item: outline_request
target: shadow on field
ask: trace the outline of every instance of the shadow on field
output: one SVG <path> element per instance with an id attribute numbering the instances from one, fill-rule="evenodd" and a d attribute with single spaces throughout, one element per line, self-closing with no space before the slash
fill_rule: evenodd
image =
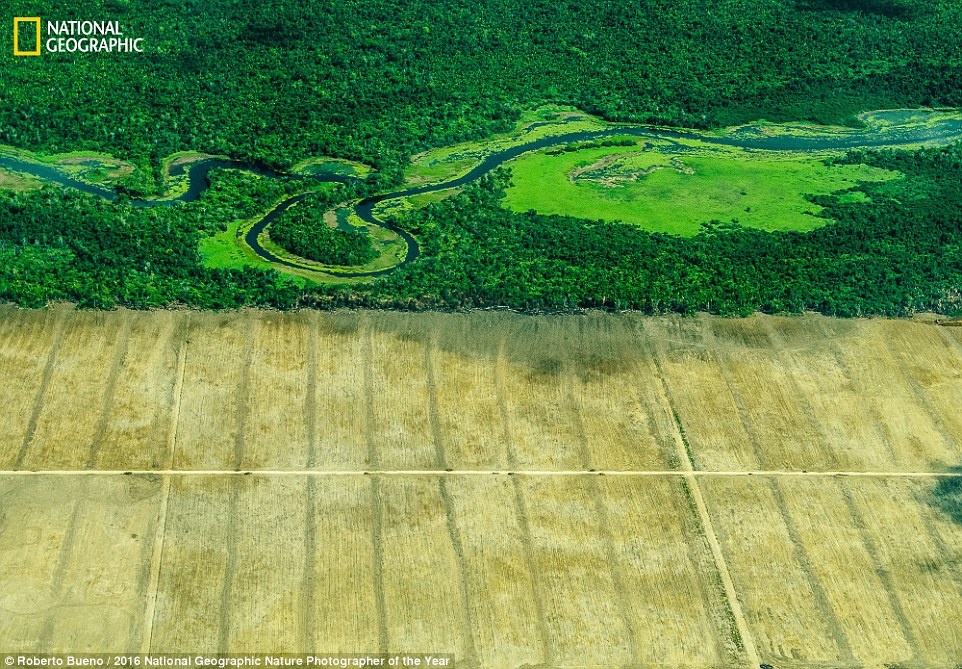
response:
<path id="1" fill-rule="evenodd" d="M 588 313 L 573 315 L 526 315 L 492 311 L 464 313 L 345 313 L 326 315 L 318 321 L 327 334 L 350 336 L 365 330 L 426 346 L 464 358 L 489 362 L 499 358 L 512 366 L 525 370 L 532 381 L 553 384 L 562 376 L 575 377 L 584 383 L 599 382 L 609 377 L 637 374 L 639 370 L 648 369 L 654 346 L 697 352 L 707 347 L 751 351 L 764 356 L 784 347 L 802 351 L 822 349 L 827 338 L 848 338 L 858 333 L 858 324 L 819 317 L 809 318 L 758 316 L 735 319 L 688 318 L 679 316 L 647 317 L 631 314 Z"/>
<path id="2" fill-rule="evenodd" d="M 631 373 L 639 359 L 647 354 L 644 342 L 635 319 L 601 314 L 562 316 L 521 316 L 516 314 L 487 312 L 462 314 L 364 314 L 363 323 L 374 333 L 389 334 L 403 341 L 420 343 L 460 357 L 491 362 L 500 357 L 507 363 L 526 370 L 532 380 L 553 383 L 563 374 L 572 374 L 587 382 L 614 375 Z"/>
<path id="3" fill-rule="evenodd" d="M 950 469 L 949 471 L 960 476 L 940 479 L 931 492 L 930 502 L 935 508 L 943 513 L 955 523 L 962 524 L 962 466 L 957 466 Z"/>

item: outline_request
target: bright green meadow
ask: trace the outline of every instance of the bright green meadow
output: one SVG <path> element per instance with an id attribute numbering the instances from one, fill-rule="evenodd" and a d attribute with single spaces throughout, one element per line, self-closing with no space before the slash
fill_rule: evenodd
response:
<path id="1" fill-rule="evenodd" d="M 827 166 L 823 157 L 813 158 L 797 154 L 719 149 L 691 152 L 689 147 L 672 155 L 673 145 L 653 147 L 606 147 L 553 155 L 545 151 L 528 154 L 512 162 L 512 184 L 503 203 L 512 210 L 564 215 L 594 220 L 619 221 L 652 231 L 691 236 L 698 232 L 702 224 L 714 220 L 762 229 L 808 231 L 831 221 L 818 215 L 823 210 L 806 196 L 837 194 L 844 200 L 862 199 L 850 190 L 865 182 L 878 182 L 901 178 L 900 173 L 862 165 Z"/>

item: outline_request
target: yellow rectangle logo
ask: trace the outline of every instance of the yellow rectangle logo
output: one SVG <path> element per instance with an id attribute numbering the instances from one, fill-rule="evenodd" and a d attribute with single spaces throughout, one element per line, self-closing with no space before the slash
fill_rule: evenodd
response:
<path id="1" fill-rule="evenodd" d="M 41 18 L 37 17 L 15 17 L 13 20 L 13 42 L 14 56 L 41 56 Z M 26 24 L 35 23 L 36 31 L 36 45 L 35 50 L 27 51 L 21 50 L 19 40 L 20 34 L 20 23 Z"/>

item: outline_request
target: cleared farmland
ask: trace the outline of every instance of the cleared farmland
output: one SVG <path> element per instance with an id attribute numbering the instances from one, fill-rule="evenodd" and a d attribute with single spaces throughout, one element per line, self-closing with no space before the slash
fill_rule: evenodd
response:
<path id="1" fill-rule="evenodd" d="M 82 312 L 0 310 L 0 396 L 6 409 L 0 424 L 0 652 L 416 652 L 452 654 L 460 667 L 625 667 L 953 667 L 962 661 L 962 540 L 954 473 L 962 461 L 962 335 L 920 321 L 837 321 L 818 317 L 729 320 L 614 316 L 523 317 L 510 314 Z"/>

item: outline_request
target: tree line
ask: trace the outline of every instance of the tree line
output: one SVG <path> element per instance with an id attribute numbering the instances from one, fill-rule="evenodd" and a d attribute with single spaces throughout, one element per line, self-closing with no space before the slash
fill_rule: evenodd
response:
<path id="1" fill-rule="evenodd" d="M 98 149 L 135 162 L 142 168 L 129 183 L 138 193 L 158 184 L 162 158 L 180 150 L 205 151 L 282 169 L 310 156 L 329 155 L 369 162 L 395 181 L 409 156 L 425 149 L 483 137 L 510 127 L 522 111 L 546 103 L 570 104 L 612 120 L 703 127 L 737 124 L 754 120 L 844 122 L 866 109 L 927 105 L 962 106 L 962 66 L 955 46 L 962 41 L 962 4 L 916 0 L 784 0 L 767 2 L 682 0 L 488 0 L 410 0 L 400 3 L 387 0 L 190 2 L 161 0 L 100 6 L 78 0 L 8 0 L 10 15 L 99 15 L 122 23 L 125 33 L 144 37 L 146 53 L 106 59 L 57 54 L 18 59 L 0 48 L 4 84 L 0 89 L 0 143 L 43 152 Z"/>
<path id="2" fill-rule="evenodd" d="M 707 221 L 698 235 L 686 238 L 647 231 L 619 223 L 509 211 L 500 205 L 511 173 L 502 169 L 483 178 L 455 196 L 399 216 L 392 222 L 416 235 L 422 248 L 419 259 L 374 282 L 355 285 L 302 285 L 275 270 L 214 270 L 203 267 L 198 251 L 199 238 L 225 229 L 228 222 L 266 210 L 270 204 L 304 187 L 303 182 L 265 179 L 241 172 L 214 172 L 211 189 L 197 202 L 170 207 L 138 208 L 55 187 L 33 192 L 0 195 L 0 299 L 37 307 L 54 300 L 70 300 L 86 307 L 162 307 L 176 304 L 217 309 L 264 305 L 279 308 L 358 306 L 410 309 L 452 309 L 505 306 L 521 310 L 634 309 L 650 313 L 702 311 L 725 315 L 813 311 L 835 316 L 904 315 L 922 311 L 962 314 L 962 143 L 948 147 L 907 151 L 854 152 L 836 161 L 901 171 L 905 179 L 860 185 L 871 201 L 849 202 L 830 195 L 812 198 L 832 221 L 810 232 L 768 232 L 723 221 Z"/>

